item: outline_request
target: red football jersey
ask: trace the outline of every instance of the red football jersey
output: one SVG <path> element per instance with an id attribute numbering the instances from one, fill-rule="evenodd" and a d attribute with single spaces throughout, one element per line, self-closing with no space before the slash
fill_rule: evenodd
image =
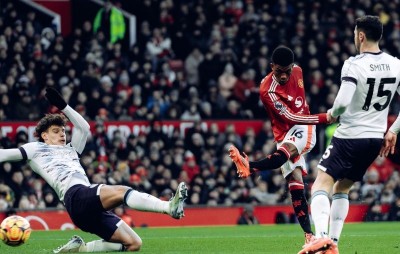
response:
<path id="1" fill-rule="evenodd" d="M 261 81 L 260 88 L 260 98 L 271 120 L 274 136 L 276 141 L 279 142 L 283 140 L 288 130 L 292 127 L 297 124 L 303 125 L 308 124 L 317 124 L 326 122 L 326 114 L 310 115 L 309 108 L 305 98 L 304 84 L 303 79 L 302 70 L 299 66 L 295 65 L 291 73 L 289 80 L 283 85 L 279 84 L 271 72 Z"/>

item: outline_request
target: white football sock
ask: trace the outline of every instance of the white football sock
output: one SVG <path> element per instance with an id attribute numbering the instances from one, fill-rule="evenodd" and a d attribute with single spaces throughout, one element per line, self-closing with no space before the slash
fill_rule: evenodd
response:
<path id="1" fill-rule="evenodd" d="M 124 199 L 125 204 L 131 208 L 135 210 L 170 214 L 169 202 L 167 201 L 163 201 L 149 194 L 136 191 L 131 189 L 126 192 Z"/>
<path id="2" fill-rule="evenodd" d="M 314 222 L 315 230 L 315 234 L 317 238 L 323 237 L 327 237 L 328 235 L 328 227 L 330 211 L 330 202 L 328 197 L 328 193 L 324 191 L 317 191 L 312 195 L 311 206 L 310 204 L 312 218 Z"/>
<path id="3" fill-rule="evenodd" d="M 97 252 L 116 251 L 121 251 L 125 248 L 124 247 L 121 243 L 113 243 L 102 240 L 96 240 L 87 243 L 79 248 L 79 252 Z"/>
<path id="4" fill-rule="evenodd" d="M 330 219 L 329 235 L 333 241 L 337 243 L 339 240 L 343 226 L 349 210 L 349 205 L 348 194 L 342 193 L 337 193 L 332 196 L 331 216 Z"/>

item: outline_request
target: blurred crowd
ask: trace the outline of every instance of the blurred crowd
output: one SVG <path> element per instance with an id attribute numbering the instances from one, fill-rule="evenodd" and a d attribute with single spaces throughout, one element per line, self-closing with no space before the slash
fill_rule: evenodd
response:
<path id="1" fill-rule="evenodd" d="M 186 181 L 190 187 L 189 205 L 230 205 L 242 203 L 263 204 L 290 203 L 284 181 L 278 169 L 257 175 L 245 180 L 237 178 L 235 169 L 226 153 L 228 144 L 233 143 L 256 160 L 275 150 L 270 122 L 258 98 L 258 84 L 269 71 L 270 56 L 274 47 L 284 44 L 294 49 L 296 63 L 302 66 L 307 97 L 312 113 L 324 112 L 331 107 L 339 87 L 341 66 L 348 57 L 356 54 L 353 44 L 354 18 L 366 14 L 379 15 L 384 25 L 384 31 L 381 48 L 396 56 L 400 54 L 400 0 L 356 1 L 234 0 L 186 1 L 172 0 L 145 0 L 141 1 L 113 1 L 113 4 L 137 16 L 137 43 L 127 48 L 118 41 L 111 42 L 101 29 L 93 33 L 93 16 L 74 29 L 67 38 L 55 33 L 37 19 L 35 11 L 20 15 L 13 1 L 1 2 L 0 25 L 0 121 L 36 121 L 46 113 L 56 111 L 44 100 L 44 87 L 55 86 L 71 106 L 88 120 L 96 124 L 81 160 L 89 178 L 94 183 L 124 184 L 168 200 L 179 181 Z M 0 168 L 0 211 L 10 207 L 28 209 L 62 207 L 52 190 L 23 163 L 1 163 Z M 400 204 L 400 188 L 399 165 L 378 157 L 365 176 L 365 181 L 354 187 L 350 194 L 351 202 Z M 150 124 L 149 132 L 124 137 L 117 129 L 110 138 L 106 135 L 104 122 L 111 120 L 147 120 Z M 250 125 L 244 136 L 237 135 L 233 123 L 222 130 L 215 124 L 206 130 L 201 127 L 201 120 L 226 119 L 235 120 L 258 119 L 264 121 L 262 131 L 256 134 Z M 178 130 L 171 135 L 164 134 L 159 123 L 163 120 L 187 120 L 196 122 L 183 138 Z M 0 134 L 0 148 L 15 147 L 28 141 L 26 133 L 20 131 L 14 141 Z M 306 179 L 309 189 L 314 179 L 319 154 L 312 153 L 308 161 L 311 174 Z M 397 115 L 400 110 L 400 100 L 396 97 L 390 112 Z"/>

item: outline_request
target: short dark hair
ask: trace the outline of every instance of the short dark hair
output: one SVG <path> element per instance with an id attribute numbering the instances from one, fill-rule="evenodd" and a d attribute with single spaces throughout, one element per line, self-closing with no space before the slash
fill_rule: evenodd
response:
<path id="1" fill-rule="evenodd" d="M 68 121 L 68 119 L 62 114 L 48 114 L 40 120 L 36 126 L 34 135 L 40 142 L 44 142 L 43 138 L 41 136 L 42 132 L 43 132 L 47 131 L 49 127 L 53 125 L 65 127 Z"/>
<path id="2" fill-rule="evenodd" d="M 380 20 L 378 16 L 367 15 L 356 19 L 356 29 L 364 32 L 367 38 L 367 40 L 371 40 L 377 42 L 381 39 L 383 32 L 383 25 Z"/>
<path id="3" fill-rule="evenodd" d="M 294 63 L 294 55 L 293 51 L 289 48 L 285 46 L 279 46 L 273 51 L 272 56 L 272 63 L 282 66 L 289 66 L 289 65 Z"/>

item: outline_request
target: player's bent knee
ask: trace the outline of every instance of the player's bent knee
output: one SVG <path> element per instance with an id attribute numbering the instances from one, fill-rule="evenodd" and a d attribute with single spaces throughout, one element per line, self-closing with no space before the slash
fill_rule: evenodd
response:
<path id="1" fill-rule="evenodd" d="M 126 251 L 139 251 L 142 245 L 142 240 L 138 234 L 134 231 L 133 231 L 131 227 L 121 220 L 122 223 L 119 223 L 119 226 L 111 238 L 110 241 L 122 243 L 124 246 Z"/>
<path id="2" fill-rule="evenodd" d="M 133 241 L 125 246 L 127 251 L 133 251 L 131 252 L 138 251 L 141 249 L 142 244 L 142 240 L 140 238 L 138 239 L 133 239 Z"/>

